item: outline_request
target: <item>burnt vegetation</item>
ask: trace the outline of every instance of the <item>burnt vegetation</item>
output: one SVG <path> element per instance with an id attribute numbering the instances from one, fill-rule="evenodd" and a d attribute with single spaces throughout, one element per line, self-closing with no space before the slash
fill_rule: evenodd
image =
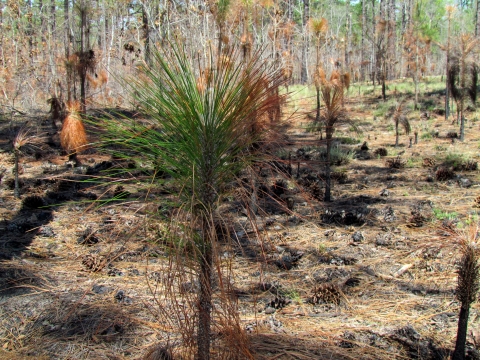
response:
<path id="1" fill-rule="evenodd" d="M 118 359 L 393 359 L 479 359 L 480 337 L 477 330 L 479 277 L 478 246 L 480 209 L 477 130 L 478 36 L 460 33 L 460 29 L 480 29 L 480 22 L 467 24 L 477 12 L 473 2 L 464 1 L 457 9 L 443 1 L 249 2 L 223 0 L 165 7 L 157 1 L 114 3 L 79 0 L 74 3 L 6 2 L 1 10 L 0 109 L 0 358 L 38 359 L 105 358 Z"/>

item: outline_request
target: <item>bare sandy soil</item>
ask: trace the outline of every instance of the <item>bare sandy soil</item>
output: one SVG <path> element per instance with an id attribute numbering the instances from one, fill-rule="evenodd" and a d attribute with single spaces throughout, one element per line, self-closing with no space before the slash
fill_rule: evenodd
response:
<path id="1" fill-rule="evenodd" d="M 475 165 L 480 156 L 479 123 L 469 119 L 464 143 L 450 137 L 457 127 L 433 112 L 422 118 L 410 115 L 419 135 L 419 143 L 409 147 L 409 136 L 402 135 L 397 149 L 391 120 L 372 116 L 379 100 L 373 98 L 351 99 L 346 107 L 363 132 L 358 135 L 345 126 L 335 133 L 343 150 L 354 152 L 354 158 L 335 167 L 332 203 L 322 202 L 323 186 L 319 135 L 305 131 L 309 120 L 299 115 L 284 127 L 286 143 L 279 152 L 284 161 L 259 166 L 260 211 L 257 226 L 253 226 L 234 192 L 222 205 L 222 214 L 230 219 L 229 238 L 220 248 L 220 255 L 232 271 L 232 278 L 228 278 L 239 314 L 239 323 L 249 341 L 249 348 L 257 359 L 445 359 L 454 346 L 459 305 L 455 297 L 456 263 L 459 258 L 458 241 L 478 222 L 479 174 Z M 166 180 L 159 186 L 152 186 L 149 169 L 114 161 L 92 148 L 80 156 L 82 166 L 73 168 L 58 146 L 58 136 L 43 119 L 30 118 L 30 127 L 39 134 L 51 133 L 41 148 L 26 149 L 20 159 L 21 199 L 14 198 L 12 139 L 25 119 L 1 119 L 0 257 L 0 357 L 15 359 L 138 359 L 154 344 L 177 346 L 182 342 L 173 325 L 163 320 L 168 307 L 161 307 L 166 295 L 161 289 L 174 265 L 161 239 L 164 229 L 158 215 L 165 219 L 175 206 L 174 187 Z M 474 304 L 471 311 L 468 344 L 471 359 L 480 345 L 480 305 Z M 100 182 L 104 170 L 119 167 L 128 173 Z M 195 293 L 195 284 L 184 279 L 185 294 Z M 102 207 L 94 200 L 113 199 Z M 385 148 L 388 154 L 382 157 L 379 148 Z M 235 358 L 224 353 L 217 358 Z M 476 113 L 466 115 L 473 120 Z"/>

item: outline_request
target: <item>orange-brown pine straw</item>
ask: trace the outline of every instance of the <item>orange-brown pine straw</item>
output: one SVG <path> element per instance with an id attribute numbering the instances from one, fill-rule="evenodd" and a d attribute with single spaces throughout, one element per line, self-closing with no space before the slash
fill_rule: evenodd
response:
<path id="1" fill-rule="evenodd" d="M 85 129 L 80 117 L 79 111 L 80 107 L 80 103 L 78 101 L 74 101 L 67 104 L 68 114 L 64 121 L 62 129 L 60 136 L 61 145 L 64 150 L 69 154 L 78 153 L 86 149 L 87 143 L 88 143 Z"/>

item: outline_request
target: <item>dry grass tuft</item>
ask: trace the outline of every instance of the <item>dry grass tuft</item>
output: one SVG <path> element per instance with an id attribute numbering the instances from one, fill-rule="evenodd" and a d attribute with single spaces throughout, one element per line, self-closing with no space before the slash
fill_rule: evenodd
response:
<path id="1" fill-rule="evenodd" d="M 146 352 L 147 353 L 143 356 L 142 360 L 173 360 L 173 357 L 169 348 L 165 346 L 159 345 L 158 344 L 153 346 Z"/>
<path id="2" fill-rule="evenodd" d="M 80 106 L 79 102 L 73 102 L 66 105 L 69 113 L 67 117 L 65 118 L 60 136 L 61 145 L 64 150 L 69 154 L 75 154 L 79 153 L 87 148 L 87 139 L 86 132 L 79 113 Z"/>

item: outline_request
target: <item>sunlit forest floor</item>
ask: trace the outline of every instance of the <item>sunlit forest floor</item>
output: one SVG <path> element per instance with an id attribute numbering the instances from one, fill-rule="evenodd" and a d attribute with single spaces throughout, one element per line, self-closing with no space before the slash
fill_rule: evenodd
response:
<path id="1" fill-rule="evenodd" d="M 292 94 L 283 111 L 282 144 L 275 152 L 277 159 L 259 167 L 262 179 L 257 224 L 253 224 L 235 193 L 226 198 L 221 214 L 230 220 L 229 239 L 222 239 L 220 255 L 231 271 L 232 296 L 251 351 L 255 359 L 445 359 L 454 346 L 459 306 L 454 293 L 457 282 L 456 263 L 459 258 L 458 240 L 477 225 L 480 202 L 478 162 L 480 147 L 478 112 L 471 106 L 466 113 L 466 140 L 457 140 L 458 127 L 452 117 L 445 121 L 442 79 L 428 79 L 420 85 L 419 110 L 413 110 L 413 86 L 409 80 L 388 84 L 386 103 L 381 99 L 379 86 L 352 84 L 345 104 L 351 121 L 335 131 L 332 202 L 323 202 L 324 142 L 314 122 L 315 88 L 292 86 L 287 90 Z M 0 357 L 15 359 L 137 359 L 153 345 L 170 346 L 181 359 L 182 338 L 171 323 L 164 322 L 167 274 L 173 267 L 171 253 L 162 240 L 163 224 L 175 207 L 174 186 L 166 179 L 154 186 L 148 167 L 118 163 L 92 148 L 79 156 L 82 165 L 74 168 L 60 151 L 58 135 L 52 131 L 46 110 L 41 116 L 31 114 L 28 118 L 5 115 L 1 118 L 0 251 Z M 44 145 L 24 152 L 20 159 L 20 199 L 14 198 L 13 155 L 11 140 L 27 119 L 29 128 L 40 134 L 50 133 Z M 391 110 L 403 100 L 412 131 L 408 136 L 401 128 L 399 146 L 395 147 L 395 128 Z M 474 303 L 470 316 L 468 343 L 470 353 L 480 345 L 479 306 Z M 105 170 L 117 167 L 129 170 L 107 182 L 100 181 Z M 182 284 L 183 296 L 196 291 L 187 274 Z M 226 354 L 218 352 L 218 358 L 235 358 Z M 215 341 L 221 342 L 222 334 L 216 332 Z"/>

